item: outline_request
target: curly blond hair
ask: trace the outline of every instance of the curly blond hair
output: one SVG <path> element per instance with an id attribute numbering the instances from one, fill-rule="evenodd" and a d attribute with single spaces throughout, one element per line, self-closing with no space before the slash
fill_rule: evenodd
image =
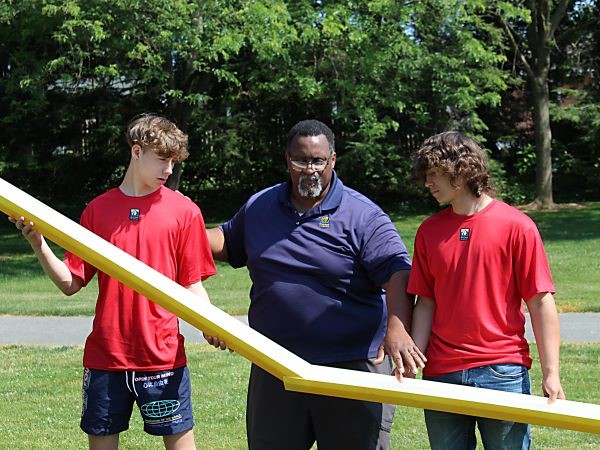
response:
<path id="1" fill-rule="evenodd" d="M 188 149 L 188 136 L 183 132 L 171 121 L 163 117 L 151 114 L 142 114 L 131 121 L 127 127 L 126 138 L 128 145 L 131 147 L 136 144 L 140 145 L 143 151 L 150 149 L 162 157 L 171 158 L 177 161 L 183 161 L 189 156 Z"/>

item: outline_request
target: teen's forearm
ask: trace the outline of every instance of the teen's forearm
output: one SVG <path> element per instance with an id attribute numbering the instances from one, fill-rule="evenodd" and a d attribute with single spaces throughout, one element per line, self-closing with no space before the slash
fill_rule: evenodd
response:
<path id="1" fill-rule="evenodd" d="M 54 284 L 66 295 L 73 295 L 81 289 L 81 284 L 78 278 L 75 278 L 63 261 L 58 258 L 52 251 L 43 237 L 40 246 L 31 246 L 40 264 L 44 271 Z"/>
<path id="2" fill-rule="evenodd" d="M 411 334 L 413 340 L 422 352 L 425 352 L 429 343 L 433 317 L 435 310 L 435 303 L 433 299 L 423 297 L 419 297 L 414 308 L 413 312 Z"/>
<path id="3" fill-rule="evenodd" d="M 208 294 L 203 285 L 201 281 L 186 287 L 187 289 L 198 296 L 202 300 L 207 303 L 211 303 Z"/>
<path id="4" fill-rule="evenodd" d="M 211 303 L 208 294 L 205 289 L 201 281 L 186 287 L 188 290 L 198 296 L 200 300 L 206 303 Z M 221 339 L 217 336 L 210 335 L 203 331 L 203 335 L 206 341 L 211 345 L 222 350 L 228 349 L 226 342 Z"/>
<path id="5" fill-rule="evenodd" d="M 546 376 L 552 373 L 558 373 L 559 369 L 560 335 L 560 326 L 557 312 L 553 297 L 550 293 L 540 294 L 535 296 L 527 302 L 536 343 L 538 350 L 542 372 Z"/>

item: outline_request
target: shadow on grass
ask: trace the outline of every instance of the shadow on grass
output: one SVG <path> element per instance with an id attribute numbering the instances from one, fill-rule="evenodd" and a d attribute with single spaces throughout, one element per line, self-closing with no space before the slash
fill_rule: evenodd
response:
<path id="1" fill-rule="evenodd" d="M 592 239 L 600 239 L 600 203 L 588 203 L 581 209 L 549 211 L 542 211 L 530 212 L 529 214 L 536 223 L 545 241 L 552 241 L 567 240 L 580 241 Z"/>
<path id="2" fill-rule="evenodd" d="M 43 272 L 32 250 L 28 243 L 12 225 L 10 226 L 4 226 L 0 227 L 0 272 L 2 277 L 19 276 L 29 277 L 40 276 Z M 49 244 L 59 258 L 62 258 L 64 251 L 59 247 L 52 243 Z"/>

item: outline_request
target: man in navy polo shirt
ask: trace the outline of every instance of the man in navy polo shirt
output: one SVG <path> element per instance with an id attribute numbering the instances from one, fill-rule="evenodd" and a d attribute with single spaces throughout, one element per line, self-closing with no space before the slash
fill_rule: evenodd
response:
<path id="1" fill-rule="evenodd" d="M 334 171 L 336 157 L 333 132 L 324 124 L 315 120 L 304 120 L 295 125 L 288 134 L 285 154 L 290 180 L 254 194 L 231 219 L 220 227 L 208 231 L 214 258 L 228 262 L 235 268 L 247 266 L 253 283 L 250 295 L 249 320 L 250 326 L 311 363 L 356 370 L 396 375 L 400 380 L 404 371 L 413 373 L 424 366 L 425 358 L 409 336 L 412 301 L 405 292 L 411 264 L 408 252 L 390 218 L 369 199 L 344 185 Z M 388 449 L 394 409 L 391 405 L 285 391 L 282 382 L 253 364 L 250 376 L 246 419 L 249 450 L 306 450 L 316 441 L 320 450 L 348 449 Z"/>

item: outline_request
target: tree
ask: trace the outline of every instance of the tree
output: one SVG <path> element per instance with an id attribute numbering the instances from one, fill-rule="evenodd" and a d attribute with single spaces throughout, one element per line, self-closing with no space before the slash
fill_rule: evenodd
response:
<path id="1" fill-rule="evenodd" d="M 557 186 L 556 193 L 570 192 L 574 200 L 587 199 L 598 199 L 600 194 L 597 187 L 600 183 L 600 32 L 598 25 L 600 21 L 600 13 L 598 1 L 577 1 L 568 12 L 557 35 L 557 45 L 560 52 L 556 61 L 554 72 L 555 87 L 552 93 L 555 100 L 551 106 L 551 114 L 553 125 L 555 178 Z"/>
<path id="2" fill-rule="evenodd" d="M 282 59 L 267 66 L 260 64 L 251 69 L 250 77 L 241 77 L 248 101 L 243 110 L 260 111 L 263 107 L 278 125 L 280 134 L 297 119 L 313 116 L 331 124 L 337 136 L 338 162 L 337 168 L 348 184 L 378 198 L 386 194 L 396 202 L 414 190 L 410 174 L 409 152 L 430 133 L 452 127 L 460 127 L 465 131 L 479 133 L 486 128 L 476 111 L 483 104 L 494 105 L 500 101 L 499 92 L 505 88 L 504 75 L 499 66 L 505 57 L 499 50 L 499 33 L 482 18 L 484 10 L 478 1 L 446 1 L 400 2 L 392 0 L 350 2 L 335 0 L 316 2 L 307 0 L 289 3 L 287 8 L 293 22 L 297 38 L 291 41 Z"/>
<path id="3" fill-rule="evenodd" d="M 536 157 L 536 180 L 535 184 L 536 192 L 535 198 L 530 206 L 537 209 L 551 209 L 555 207 L 552 185 L 552 137 L 550 123 L 550 98 L 549 75 L 551 67 L 551 57 L 554 44 L 555 34 L 572 0 L 529 0 L 525 1 L 517 0 L 514 5 L 507 2 L 498 2 L 497 14 L 518 60 L 525 71 L 531 91 L 531 100 L 533 115 Z M 524 37 L 517 27 L 526 19 L 526 32 Z"/>
<path id="4" fill-rule="evenodd" d="M 506 87 L 505 56 L 501 50 L 499 28 L 485 16 L 487 0 L 425 0 L 418 2 L 391 0 L 300 0 L 293 2 L 275 0 L 24 0 L 0 6 L 0 90 L 10 107 L 0 109 L 0 152 L 8 157 L 2 176 L 27 176 L 32 186 L 41 181 L 49 195 L 68 197 L 75 191 L 86 199 L 118 181 L 122 174 L 123 127 L 126 121 L 138 112 L 157 112 L 171 117 L 190 135 L 191 156 L 184 164 L 185 176 L 172 181 L 196 200 L 219 197 L 235 203 L 249 192 L 281 180 L 285 173 L 282 155 L 285 132 L 298 120 L 313 116 L 330 124 L 336 133 L 340 176 L 349 184 L 374 197 L 386 196 L 396 204 L 415 194 L 408 155 L 427 135 L 454 127 L 480 138 L 488 132 L 488 122 L 481 117 L 482 107 L 496 108 Z"/>
<path id="5" fill-rule="evenodd" d="M 25 0 L 3 4 L 0 9 L 0 91 L 8 102 L 0 117 L 0 127 L 7 139 L 0 143 L 0 152 L 8 156 L 4 174 L 24 177 L 27 171 L 21 155 L 29 155 L 31 179 L 38 179 L 45 160 L 53 171 L 62 163 L 62 177 L 50 195 L 63 186 L 63 195 L 82 185 L 90 189 L 77 189 L 86 199 L 117 181 L 123 171 L 114 168 L 122 164 L 123 130 L 126 121 L 139 112 L 157 112 L 175 120 L 182 129 L 194 134 L 189 125 L 194 116 L 202 118 L 207 129 L 216 134 L 221 117 L 231 105 L 232 87 L 241 85 L 236 73 L 238 52 L 246 45 L 261 55 L 277 52 L 287 39 L 287 16 L 281 14 L 283 2 L 266 1 L 210 0 L 199 2 L 183 0 Z M 179 185 L 179 178 L 174 176 L 173 187 Z M 216 104 L 216 115 L 211 109 Z M 71 170 L 69 178 L 63 175 Z"/>

